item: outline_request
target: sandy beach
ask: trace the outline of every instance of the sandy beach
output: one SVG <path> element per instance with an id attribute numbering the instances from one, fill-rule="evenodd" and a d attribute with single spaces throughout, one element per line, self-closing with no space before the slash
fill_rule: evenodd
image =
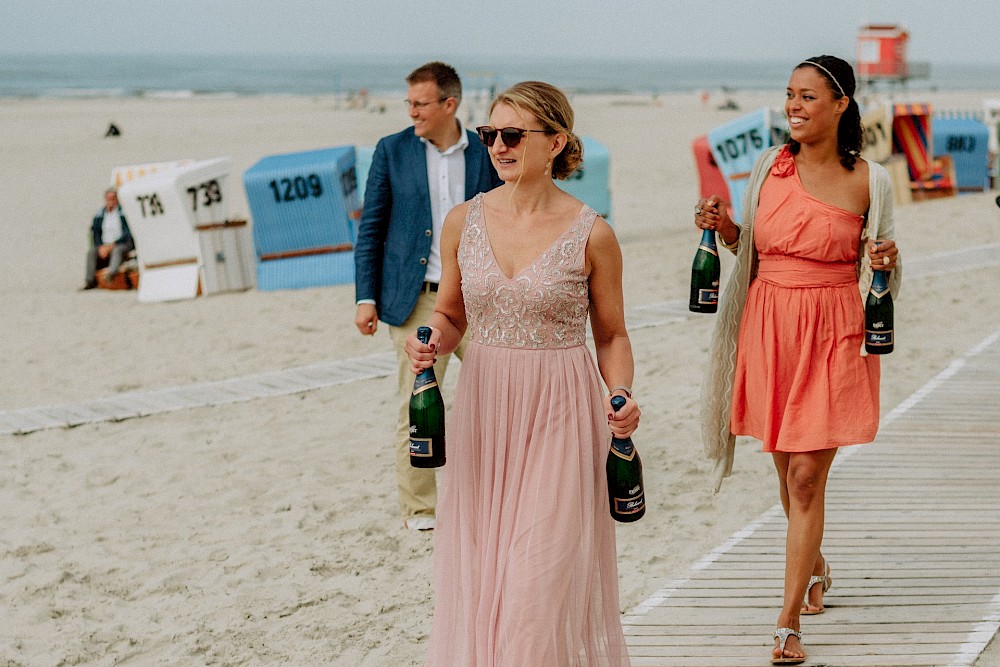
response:
<path id="1" fill-rule="evenodd" d="M 432 612 L 432 537 L 403 530 L 396 509 L 391 436 L 397 404 L 392 377 L 295 395 L 0 438 L 0 454 L 7 463 L 0 474 L 0 665 L 27 667 L 67 665 L 301 665 L 404 666 L 421 665 Z M 249 216 L 241 174 L 263 156 L 346 144 L 369 145 L 408 123 L 399 100 L 387 99 L 385 113 L 348 108 L 326 97 L 0 100 L 0 145 L 4 166 L 0 203 L 9 266 L 0 285 L 0 410 L 73 402 L 127 392 L 185 385 L 390 351 L 388 331 L 363 339 L 354 328 L 354 285 L 292 291 L 231 293 L 172 303 L 139 304 L 135 292 L 81 291 L 88 228 L 115 166 L 189 158 L 232 157 L 230 217 Z M 714 496 L 709 464 L 703 457 L 697 414 L 699 386 L 713 319 L 704 315 L 632 332 L 637 371 L 633 388 L 644 415 L 635 439 L 644 460 L 649 506 L 645 519 L 617 530 L 622 611 L 638 604 L 778 501 L 771 461 L 754 442 L 740 444 L 734 474 Z M 748 110 L 782 104 L 782 92 L 732 94 L 742 111 L 719 111 L 716 93 L 705 106 L 694 93 L 648 97 L 576 96 L 577 131 L 610 147 L 615 229 L 623 248 L 626 308 L 687 297 L 691 260 L 699 238 L 690 214 L 698 193 L 690 146 L 695 137 Z M 882 414 L 886 414 L 968 349 L 1000 327 L 996 298 L 1000 267 L 956 266 L 907 280 L 896 306 L 896 351 L 882 360 Z M 1000 213 L 992 192 L 915 203 L 895 210 L 903 261 L 1000 241 Z M 977 110 L 1000 91 L 915 94 L 908 101 Z M 976 666 L 1000 667 L 996 640 Z M 118 138 L 103 138 L 110 121 L 122 129 Z M 446 399 L 455 385 L 455 367 L 445 383 Z"/>

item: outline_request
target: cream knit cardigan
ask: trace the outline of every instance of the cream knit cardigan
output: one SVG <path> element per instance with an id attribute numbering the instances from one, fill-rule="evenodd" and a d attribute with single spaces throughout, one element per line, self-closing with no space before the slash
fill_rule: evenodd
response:
<path id="1" fill-rule="evenodd" d="M 757 274 L 758 258 L 753 241 L 753 225 L 761 187 L 769 172 L 780 147 L 770 149 L 758 159 L 751 174 L 744 198 L 742 231 L 735 251 L 736 261 L 720 300 L 720 306 L 711 342 L 708 369 L 702 388 L 701 411 L 702 433 L 706 455 L 714 464 L 714 491 L 719 492 L 723 479 L 731 474 L 735 447 L 735 436 L 729 431 L 735 373 L 737 338 L 750 282 Z M 868 239 L 894 239 L 891 180 L 884 166 L 868 161 L 870 202 L 867 224 L 859 241 L 858 286 L 863 299 L 868 294 L 873 278 L 873 273 L 865 248 Z M 895 297 L 899 289 L 902 271 L 902 261 L 898 256 L 896 266 L 889 276 L 890 293 Z M 861 356 L 866 354 L 862 346 Z"/>

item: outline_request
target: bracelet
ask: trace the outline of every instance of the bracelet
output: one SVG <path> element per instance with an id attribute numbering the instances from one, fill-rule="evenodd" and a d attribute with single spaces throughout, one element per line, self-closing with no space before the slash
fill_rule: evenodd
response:
<path id="1" fill-rule="evenodd" d="M 718 237 L 719 244 L 728 250 L 732 251 L 736 249 L 739 245 L 740 238 L 742 229 L 739 225 L 736 225 L 738 231 L 737 236 L 733 243 L 729 244 L 726 243 L 720 234 Z"/>
<path id="2" fill-rule="evenodd" d="M 609 390 L 609 395 L 613 394 L 616 390 L 622 390 L 626 394 L 628 398 L 632 398 L 632 392 L 630 388 L 625 386 L 616 386 Z"/>

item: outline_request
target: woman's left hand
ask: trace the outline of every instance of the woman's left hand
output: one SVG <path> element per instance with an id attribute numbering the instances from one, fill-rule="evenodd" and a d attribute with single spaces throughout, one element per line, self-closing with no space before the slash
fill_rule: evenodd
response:
<path id="1" fill-rule="evenodd" d="M 875 241 L 869 240 L 867 247 L 868 256 L 874 270 L 890 271 L 896 267 L 897 260 L 899 253 L 894 240 L 879 240 Z"/>
<path id="2" fill-rule="evenodd" d="M 637 429 L 641 413 L 637 404 L 632 398 L 626 397 L 626 404 L 619 410 L 615 412 L 610 403 L 611 396 L 605 396 L 604 403 L 608 418 L 608 423 L 613 435 L 618 438 L 623 439 L 628 437 Z"/>

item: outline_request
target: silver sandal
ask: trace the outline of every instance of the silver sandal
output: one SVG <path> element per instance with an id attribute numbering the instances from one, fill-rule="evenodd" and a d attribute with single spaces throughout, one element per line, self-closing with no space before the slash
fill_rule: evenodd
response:
<path id="1" fill-rule="evenodd" d="M 830 576 L 830 567 L 828 561 L 824 560 L 824 565 L 825 573 L 822 575 L 814 575 L 810 577 L 805 593 L 802 608 L 799 613 L 802 615 L 817 615 L 825 612 L 825 606 L 822 606 L 815 610 L 809 610 L 810 604 L 808 600 L 809 593 L 814 585 L 822 584 L 822 590 L 824 594 L 832 587 L 832 579 Z"/>
<path id="2" fill-rule="evenodd" d="M 806 659 L 805 655 L 802 657 L 784 657 L 785 645 L 789 636 L 796 636 L 801 641 L 801 632 L 787 627 L 782 627 L 775 630 L 773 638 L 779 640 L 778 648 L 781 654 L 779 657 L 774 657 L 772 652 L 771 664 L 802 664 Z"/>

